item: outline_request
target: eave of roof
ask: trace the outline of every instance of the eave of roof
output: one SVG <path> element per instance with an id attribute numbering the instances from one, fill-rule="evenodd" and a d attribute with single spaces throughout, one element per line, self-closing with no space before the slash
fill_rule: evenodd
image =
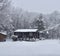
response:
<path id="1" fill-rule="evenodd" d="M 39 30 L 37 29 L 18 29 L 13 32 L 37 32 Z"/>
<path id="2" fill-rule="evenodd" d="M 0 34 L 7 35 L 7 33 L 5 32 L 0 32 Z"/>

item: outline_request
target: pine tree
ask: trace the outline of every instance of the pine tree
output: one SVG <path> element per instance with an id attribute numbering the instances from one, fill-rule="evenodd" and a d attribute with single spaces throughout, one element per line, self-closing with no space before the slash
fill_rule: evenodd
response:
<path id="1" fill-rule="evenodd" d="M 43 15 L 41 13 L 40 16 L 39 16 L 37 21 L 36 22 L 37 27 L 39 31 L 41 31 L 45 29 L 44 24 L 42 18 L 43 20 Z"/>
<path id="2" fill-rule="evenodd" d="M 38 30 L 40 33 L 39 35 L 41 36 L 39 36 L 41 40 L 42 36 L 43 37 L 45 38 L 46 36 L 46 32 L 40 32 L 41 31 L 45 30 L 44 23 L 42 19 L 43 19 L 43 15 L 41 13 L 40 15 L 36 21 L 35 25 L 36 25 Z"/>

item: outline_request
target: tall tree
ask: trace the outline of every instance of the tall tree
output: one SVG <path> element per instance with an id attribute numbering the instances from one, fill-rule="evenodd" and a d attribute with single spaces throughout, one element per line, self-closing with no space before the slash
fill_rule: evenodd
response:
<path id="1" fill-rule="evenodd" d="M 3 31 L 7 31 L 7 33 L 10 32 L 11 27 L 12 29 L 11 21 L 10 10 L 11 6 L 10 8 L 11 1 L 9 0 L 0 0 L 0 31 L 3 30 Z"/>
<path id="2" fill-rule="evenodd" d="M 36 21 L 35 19 L 35 24 L 39 31 L 41 31 L 45 29 L 43 19 L 43 15 L 41 13 L 40 15 L 37 19 Z"/>

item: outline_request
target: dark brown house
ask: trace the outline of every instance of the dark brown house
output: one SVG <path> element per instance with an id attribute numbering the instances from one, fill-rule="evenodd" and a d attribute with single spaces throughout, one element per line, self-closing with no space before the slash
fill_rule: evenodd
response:
<path id="1" fill-rule="evenodd" d="M 2 32 L 0 32 L 0 41 L 6 41 L 6 37 L 7 37 L 6 33 Z"/>
<path id="2" fill-rule="evenodd" d="M 18 36 L 19 39 L 25 40 L 30 39 L 28 40 L 35 38 L 33 39 L 39 38 L 39 34 L 38 29 L 19 29 L 15 31 L 14 30 L 14 35 Z"/>

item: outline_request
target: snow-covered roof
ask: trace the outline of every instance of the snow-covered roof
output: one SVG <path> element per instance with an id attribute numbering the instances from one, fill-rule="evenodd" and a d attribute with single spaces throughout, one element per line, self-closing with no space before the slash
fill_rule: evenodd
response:
<path id="1" fill-rule="evenodd" d="M 18 29 L 13 32 L 35 32 L 39 29 Z"/>
<path id="2" fill-rule="evenodd" d="M 0 32 L 0 34 L 7 35 L 7 33 L 5 32 Z"/>

